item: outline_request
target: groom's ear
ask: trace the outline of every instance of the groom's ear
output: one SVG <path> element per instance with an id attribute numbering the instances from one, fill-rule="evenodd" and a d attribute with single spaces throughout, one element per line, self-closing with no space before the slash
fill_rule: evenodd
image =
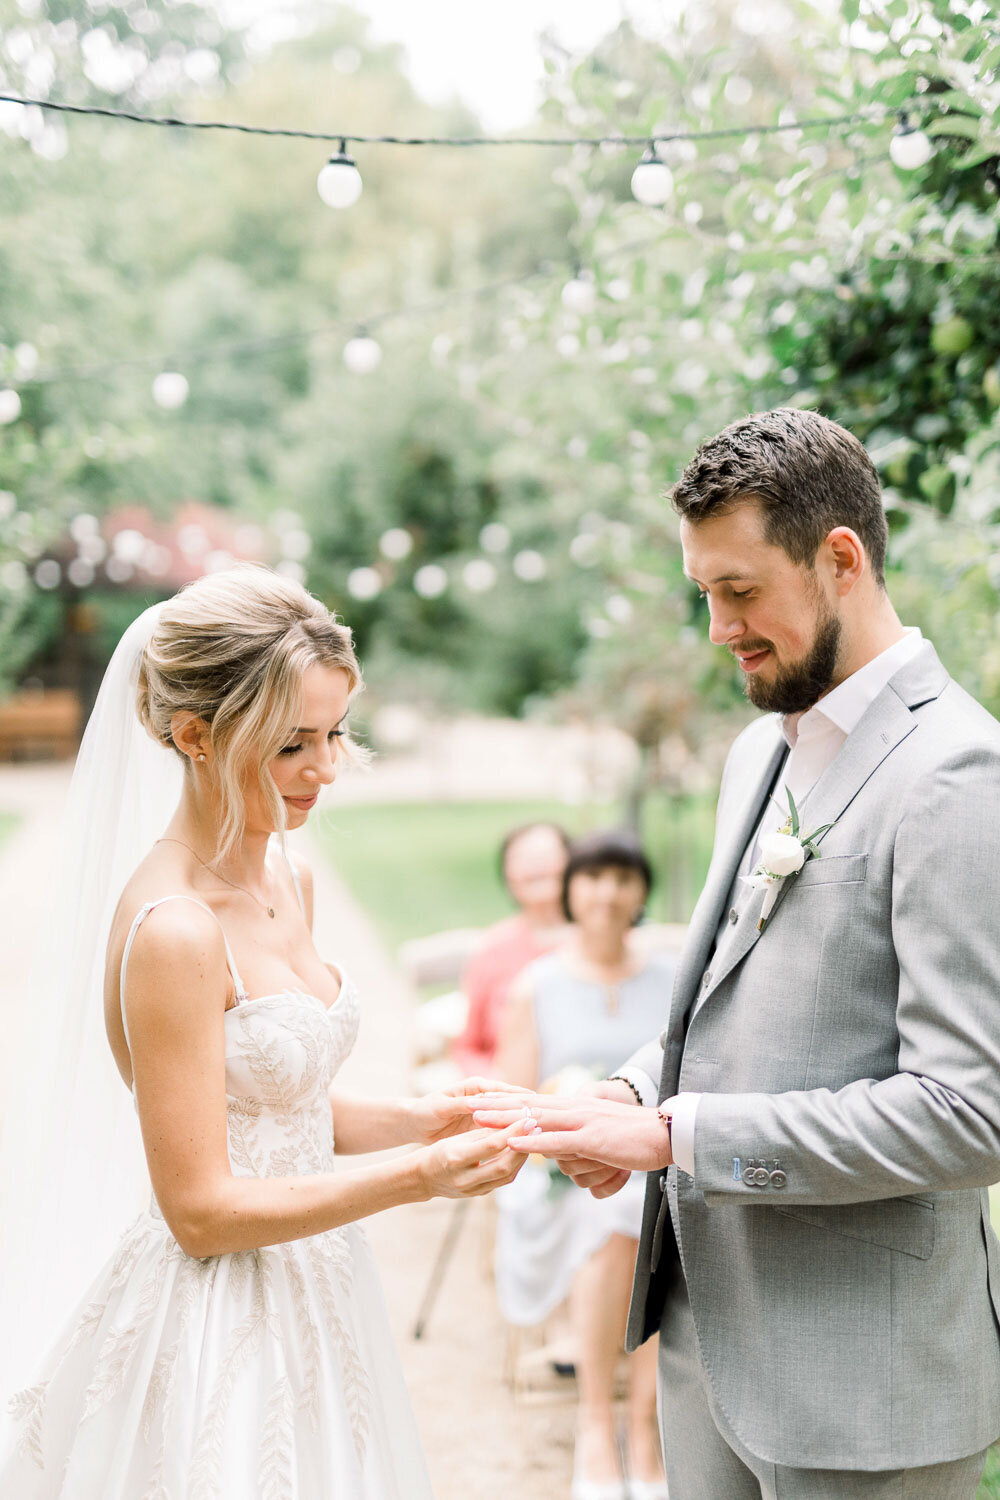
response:
<path id="1" fill-rule="evenodd" d="M 817 556 L 817 565 L 826 569 L 837 595 L 844 596 L 852 591 L 869 568 L 864 545 L 855 531 L 843 525 L 832 530 L 820 545 Z"/>
<path id="2" fill-rule="evenodd" d="M 171 717 L 171 735 L 175 746 L 183 754 L 192 760 L 197 760 L 198 756 L 206 754 L 210 746 L 210 731 L 205 721 L 189 712 L 179 710 Z"/>

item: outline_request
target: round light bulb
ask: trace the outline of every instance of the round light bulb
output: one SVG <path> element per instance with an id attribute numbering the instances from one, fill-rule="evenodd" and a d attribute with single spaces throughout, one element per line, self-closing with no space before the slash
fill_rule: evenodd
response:
<path id="1" fill-rule="evenodd" d="M 484 551 L 496 554 L 505 552 L 511 542 L 511 534 L 509 528 L 502 523 L 492 522 L 487 524 L 481 529 L 479 537 L 480 544 Z"/>
<path id="2" fill-rule="evenodd" d="M 524 549 L 515 555 L 512 566 L 515 574 L 522 582 L 538 582 L 546 575 L 547 565 L 544 557 L 537 551 L 533 549 Z"/>
<path id="3" fill-rule="evenodd" d="M 381 347 L 375 339 L 366 334 L 360 333 L 346 343 L 343 353 L 344 364 L 351 373 L 363 375 L 373 373 L 379 366 L 382 356 Z"/>
<path id="4" fill-rule="evenodd" d="M 17 391 L 10 387 L 0 389 L 0 425 L 7 425 L 17 420 L 21 412 L 21 401 Z"/>
<path id="5" fill-rule="evenodd" d="M 348 590 L 353 598 L 364 601 L 374 599 L 382 590 L 382 579 L 375 568 L 366 566 L 353 569 L 348 575 L 347 584 Z"/>
<path id="6" fill-rule="evenodd" d="M 383 556 L 391 560 L 398 561 L 406 558 L 413 549 L 413 537 L 407 529 L 399 527 L 389 529 L 380 536 L 379 543 L 379 549 Z"/>
<path id="7" fill-rule="evenodd" d="M 579 270 L 563 287 L 561 293 L 562 304 L 567 310 L 585 316 L 593 310 L 596 300 L 596 291 L 592 274 Z"/>
<path id="8" fill-rule="evenodd" d="M 448 586 L 448 575 L 445 569 L 437 564 L 426 564 L 417 570 L 414 576 L 413 583 L 414 589 L 421 597 L 429 599 L 437 598 L 444 594 Z"/>
<path id="9" fill-rule="evenodd" d="M 25 588 L 28 583 L 28 573 L 23 561 L 12 559 L 0 566 L 0 588 L 12 592 L 16 592 Z"/>
<path id="10" fill-rule="evenodd" d="M 636 200 L 646 206 L 660 206 L 669 200 L 673 193 L 673 175 L 669 167 L 658 158 L 650 146 L 632 174 L 631 189 Z"/>
<path id="11" fill-rule="evenodd" d="M 175 371 L 163 371 L 155 377 L 152 387 L 153 400 L 164 410 L 176 410 L 185 404 L 189 393 L 189 383 L 184 375 Z"/>
<path id="12" fill-rule="evenodd" d="M 889 147 L 889 154 L 894 164 L 902 170 L 909 171 L 916 170 L 926 165 L 934 154 L 934 148 L 930 137 L 922 130 L 914 128 L 906 123 L 901 123 L 893 135 Z"/>
<path id="13" fill-rule="evenodd" d="M 488 560 L 484 558 L 478 558 L 470 561 L 464 566 L 462 574 L 464 584 L 472 592 L 477 593 L 486 592 L 496 584 L 497 572 L 495 566 Z"/>
<path id="14" fill-rule="evenodd" d="M 61 582 L 62 572 L 60 565 L 55 559 L 47 558 L 38 563 L 34 572 L 35 583 L 40 588 L 47 591 L 57 588 Z"/>
<path id="15" fill-rule="evenodd" d="M 346 141 L 342 141 L 339 152 L 332 156 L 319 173 L 317 179 L 317 190 L 322 201 L 329 207 L 340 209 L 351 207 L 361 196 L 363 185 L 361 175 L 353 159 L 347 154 Z"/>

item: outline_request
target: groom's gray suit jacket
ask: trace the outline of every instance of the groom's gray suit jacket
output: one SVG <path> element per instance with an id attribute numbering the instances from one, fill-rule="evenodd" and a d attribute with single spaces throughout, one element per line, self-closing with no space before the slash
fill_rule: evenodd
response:
<path id="1" fill-rule="evenodd" d="M 757 931 L 763 891 L 737 898 L 736 872 L 775 783 L 786 747 L 776 717 L 759 719 L 737 738 L 723 776 L 712 865 L 690 925 L 665 1031 L 630 1061 L 659 1082 L 661 1100 L 683 1090 L 705 1091 L 697 1113 L 694 1178 L 676 1169 L 649 1178 L 628 1337 L 632 1349 L 656 1330 L 679 1253 L 718 1417 L 751 1452 L 770 1462 L 809 1468 L 890 1469 L 943 1461 L 976 1452 L 1000 1434 L 1000 1247 L 990 1225 L 986 1186 L 1000 1179 L 1000 724 L 951 680 L 928 643 L 876 697 L 806 801 L 804 832 L 831 821 L 817 857 L 784 882 L 765 929 Z"/>

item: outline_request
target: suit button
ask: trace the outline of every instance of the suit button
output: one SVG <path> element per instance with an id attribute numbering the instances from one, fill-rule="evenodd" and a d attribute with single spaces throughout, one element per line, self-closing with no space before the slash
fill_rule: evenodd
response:
<path id="1" fill-rule="evenodd" d="M 738 911 L 734 908 L 730 910 L 728 919 L 731 924 L 735 924 L 738 920 Z"/>
<path id="2" fill-rule="evenodd" d="M 765 1168 L 756 1168 L 753 1172 L 753 1176 L 754 1186 L 763 1187 L 768 1185 L 771 1176 Z"/>
<path id="3" fill-rule="evenodd" d="M 785 1187 L 787 1182 L 787 1174 L 778 1168 L 770 1173 L 770 1187 L 777 1189 L 781 1189 Z"/>
<path id="4" fill-rule="evenodd" d="M 707 987 L 710 983 L 711 979 L 711 971 L 708 970 L 704 973 L 702 982 L 703 986 Z"/>
<path id="5" fill-rule="evenodd" d="M 746 1167 L 742 1173 L 742 1179 L 745 1185 L 752 1187 L 756 1185 L 756 1170 L 752 1167 Z"/>
<path id="6" fill-rule="evenodd" d="M 659 1189 L 661 1193 L 666 1192 L 668 1180 L 666 1173 L 660 1175 L 659 1180 Z"/>

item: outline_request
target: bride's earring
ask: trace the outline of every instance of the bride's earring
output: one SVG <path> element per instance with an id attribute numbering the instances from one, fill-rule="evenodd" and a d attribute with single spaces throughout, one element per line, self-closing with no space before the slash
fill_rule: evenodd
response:
<path id="1" fill-rule="evenodd" d="M 206 757 L 205 753 L 199 753 L 196 759 L 200 762 L 206 762 Z"/>

